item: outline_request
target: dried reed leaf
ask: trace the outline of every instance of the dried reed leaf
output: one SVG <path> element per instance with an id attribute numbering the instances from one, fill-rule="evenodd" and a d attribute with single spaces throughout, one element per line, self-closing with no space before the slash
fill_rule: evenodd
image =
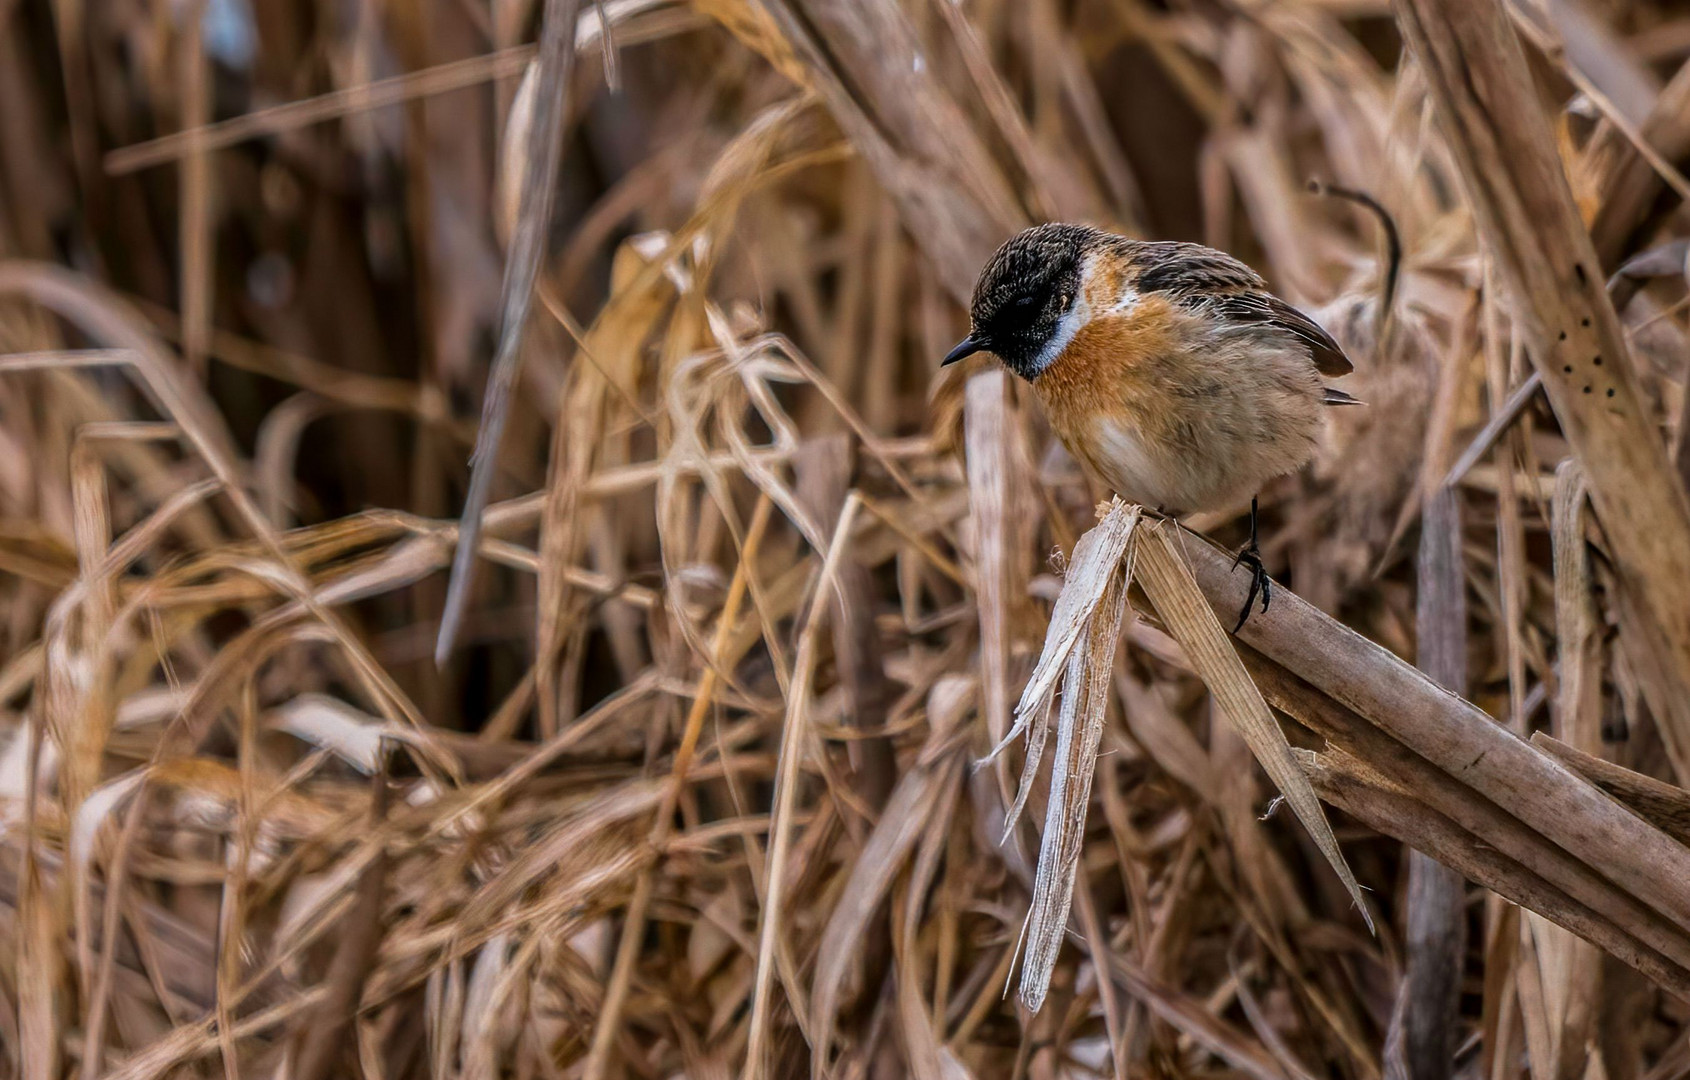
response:
<path id="1" fill-rule="evenodd" d="M 1094 613 L 1101 603 L 1114 574 L 1131 549 L 1141 511 L 1135 506 L 1115 500 L 1096 526 L 1081 536 L 1069 560 L 1062 589 L 1052 613 L 1040 657 L 1016 707 L 1016 724 L 993 752 L 1000 753 L 1004 743 L 1022 734 L 1030 720 L 1048 708 L 1054 697 L 1058 680 L 1065 674 L 1070 656 L 1086 632 Z"/>
<path id="2" fill-rule="evenodd" d="M 1288 1080 L 1280 1064 L 1269 1052 L 1231 1024 L 1215 1015 L 1206 1002 L 1182 993 L 1124 956 L 1113 956 L 1111 960 L 1111 975 L 1158 1018 L 1180 1032 L 1182 1036 L 1253 1080 Z"/>
<path id="3" fill-rule="evenodd" d="M 531 60 L 524 70 L 516 93 L 511 102 L 500 144 L 500 159 L 497 180 L 497 212 L 494 219 L 501 241 L 508 245 L 518 232 L 527 167 L 535 120 L 536 97 L 539 91 L 539 64 Z"/>
<path id="4" fill-rule="evenodd" d="M 759 0 L 694 0 L 694 6 L 709 17 L 718 21 L 746 46 L 764 58 L 775 69 L 798 86 L 808 86 L 810 79 L 809 71 L 797 56 L 783 34 L 780 25 Z"/>
<path id="5" fill-rule="evenodd" d="M 380 721 L 342 702 L 322 694 L 306 694 L 294 699 L 271 713 L 267 725 L 328 750 L 366 774 L 376 773 L 382 761 L 384 737 L 391 734 Z"/>
<path id="6" fill-rule="evenodd" d="M 1370 930 L 1374 923 L 1355 879 L 1309 783 L 1295 761 L 1286 738 L 1241 662 L 1191 573 L 1168 525 L 1147 530 L 1139 555 L 1138 578 L 1163 621 L 1183 647 L 1226 718 L 1243 737 L 1256 758 L 1339 877 Z"/>

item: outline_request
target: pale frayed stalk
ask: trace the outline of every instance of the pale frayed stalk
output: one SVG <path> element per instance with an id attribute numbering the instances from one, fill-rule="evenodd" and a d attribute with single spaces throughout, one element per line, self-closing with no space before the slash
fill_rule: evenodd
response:
<path id="1" fill-rule="evenodd" d="M 1140 508 L 1122 503 L 1118 498 L 1096 526 L 1077 541 L 1049 626 L 1042 654 L 1016 708 L 1015 723 L 986 759 L 994 759 L 1011 742 L 1033 726 L 1017 797 L 1006 818 L 1003 836 L 1007 838 L 1025 804 L 1031 780 L 1036 773 L 1048 735 L 1049 710 L 1070 654 L 1087 631 L 1117 567 L 1124 566 L 1125 578 L 1130 585 L 1132 540 L 1141 514 Z"/>
<path id="2" fill-rule="evenodd" d="M 1035 1012 L 1041 1007 L 1064 937 L 1073 894 L 1097 754 L 1107 708 L 1110 676 L 1132 574 L 1133 551 L 1142 509 L 1114 499 L 1098 524 L 1079 539 L 1055 607 L 1042 653 L 1018 705 L 1014 726 L 990 756 L 995 757 L 1010 741 L 1030 729 L 1024 767 L 1015 801 L 1006 817 L 1005 837 L 1023 809 L 1048 738 L 1050 709 L 1060 676 L 1063 690 L 1047 813 L 1031 904 L 1024 932 L 1026 950 L 1019 993 L 1025 1005 Z"/>
<path id="3" fill-rule="evenodd" d="M 1236 728 L 1345 885 L 1371 929 L 1372 923 L 1356 883 L 1313 791 L 1255 683 L 1250 678 L 1174 542 L 1171 524 L 1160 522 L 1141 530 L 1142 509 L 1113 498 L 1096 526 L 1080 538 L 1053 613 L 1040 659 L 1017 707 L 1014 727 L 990 754 L 994 758 L 1014 738 L 1028 732 L 1028 745 L 1019 790 L 1006 818 L 1005 837 L 1023 809 L 1048 736 L 1050 710 L 1059 676 L 1063 687 L 1046 820 L 1024 937 L 1026 948 L 1019 993 L 1027 1008 L 1036 1012 L 1042 1005 L 1066 931 L 1119 634 L 1134 573 L 1170 634 L 1180 642 L 1229 723 Z"/>

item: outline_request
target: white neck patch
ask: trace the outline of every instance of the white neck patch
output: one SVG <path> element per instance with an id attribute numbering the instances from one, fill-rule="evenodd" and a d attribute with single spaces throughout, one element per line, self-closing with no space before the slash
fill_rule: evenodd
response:
<path id="1" fill-rule="evenodd" d="M 1033 360 L 1031 374 L 1040 374 L 1055 361 L 1072 341 L 1079 330 L 1090 319 L 1090 308 L 1082 295 L 1077 297 L 1059 321 L 1055 330 Z"/>

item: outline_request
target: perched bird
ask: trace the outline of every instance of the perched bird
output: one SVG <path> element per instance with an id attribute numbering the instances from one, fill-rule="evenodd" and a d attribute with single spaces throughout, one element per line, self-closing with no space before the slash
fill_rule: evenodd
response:
<path id="1" fill-rule="evenodd" d="M 1251 498 L 1251 537 L 1236 561 L 1252 568 L 1252 584 L 1235 632 L 1247 619 L 1259 590 L 1265 612 L 1271 585 L 1260 560 L 1256 524 L 1256 494 L 1267 481 L 1303 467 L 1315 450 L 1326 406 L 1359 402 L 1322 381 L 1353 370 L 1339 345 L 1311 319 L 1267 290 L 1262 277 L 1228 254 L 1188 242 L 1140 242 L 1080 224 L 1045 224 L 1026 230 L 1005 243 L 983 267 L 972 297 L 970 334 L 944 357 L 944 366 L 986 350 L 1032 385 L 1058 437 L 1079 461 L 1121 497 L 1172 515 L 1221 509 Z"/>

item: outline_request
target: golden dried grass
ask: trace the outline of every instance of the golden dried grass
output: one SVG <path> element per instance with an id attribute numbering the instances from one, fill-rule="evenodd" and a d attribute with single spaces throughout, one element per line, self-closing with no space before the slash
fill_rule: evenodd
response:
<path id="1" fill-rule="evenodd" d="M 1156 5 L 1137 0 L 630 0 L 370 5 L 343 23 L 317 5 L 220 1 L 154 7 L 0 5 L 0 811 L 0 1041 L 8 1076 L 92 1076 L 1192 1076 L 1667 1080 L 1690 1064 L 1690 871 L 1681 513 L 1690 465 L 1682 189 L 1690 22 L 1653 0 L 1518 7 L 1434 0 Z M 980 259 L 1012 227 L 1054 215 L 1209 241 L 1248 258 L 1343 337 L 1359 368 L 1315 467 L 1264 494 L 1274 605 L 1229 640 L 1211 612 L 1236 612 L 1246 582 L 1210 543 L 1117 506 L 1106 516 L 1017 383 L 993 368 L 934 375 Z M 1376 220 L 1304 190 L 1312 175 L 1379 200 L 1406 253 L 1393 303 Z M 438 668 L 447 570 L 456 562 L 457 647 Z M 1596 354 L 1616 397 L 1565 381 Z M 1231 512 L 1188 524 L 1236 541 Z"/>

